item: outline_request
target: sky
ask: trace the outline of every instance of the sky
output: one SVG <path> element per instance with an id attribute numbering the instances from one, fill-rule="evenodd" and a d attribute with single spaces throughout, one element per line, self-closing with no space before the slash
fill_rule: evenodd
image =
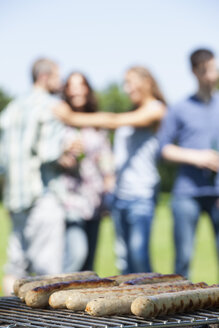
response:
<path id="1" fill-rule="evenodd" d="M 95 89 L 101 90 L 111 83 L 116 82 L 122 85 L 125 70 L 133 65 L 144 65 L 150 70 L 157 80 L 169 103 L 175 103 L 195 91 L 196 85 L 195 80 L 190 71 L 189 60 L 189 55 L 195 48 L 204 47 L 212 49 L 219 56 L 219 21 L 218 17 L 219 9 L 219 0 L 213 0 L 94 0 L 0 0 L 0 87 L 13 96 L 26 92 L 31 86 L 30 72 L 32 63 L 40 57 L 50 57 L 59 63 L 63 80 L 71 71 L 80 70 L 87 75 Z"/>

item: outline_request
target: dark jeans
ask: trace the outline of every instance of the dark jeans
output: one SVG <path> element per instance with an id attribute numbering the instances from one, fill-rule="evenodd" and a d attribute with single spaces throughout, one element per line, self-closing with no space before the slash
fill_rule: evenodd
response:
<path id="1" fill-rule="evenodd" d="M 112 212 L 116 233 L 116 245 L 117 265 L 123 274 L 138 272 L 150 272 L 151 268 L 149 250 L 149 245 L 151 225 L 154 214 L 155 204 L 155 198 L 150 198 L 146 199 L 142 198 L 136 198 L 132 200 L 126 200 L 115 198 Z"/>
<path id="2" fill-rule="evenodd" d="M 97 241 L 100 220 L 95 217 L 95 219 L 89 221 L 81 220 L 77 222 L 66 222 L 66 237 L 64 257 L 63 271 L 67 273 L 67 272 L 71 272 L 85 270 L 93 270 L 93 266 L 94 260 Z"/>
<path id="3" fill-rule="evenodd" d="M 184 276 L 188 278 L 189 272 L 189 267 L 190 263 L 193 253 L 195 232 L 200 214 L 204 211 L 208 213 L 212 222 L 215 234 L 216 240 L 216 246 L 219 253 L 219 197 L 208 197 L 210 196 L 202 197 L 194 197 L 178 196 L 174 196 L 172 202 L 172 209 L 174 220 L 174 237 L 176 253 L 175 258 L 175 272 Z"/>

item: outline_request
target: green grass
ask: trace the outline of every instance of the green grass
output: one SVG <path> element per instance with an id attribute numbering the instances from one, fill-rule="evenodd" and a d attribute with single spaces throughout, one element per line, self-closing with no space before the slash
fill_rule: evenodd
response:
<path id="1" fill-rule="evenodd" d="M 0 295 L 2 295 L 2 283 L 3 271 L 3 267 L 6 261 L 6 250 L 7 242 L 10 226 L 10 224 L 8 216 L 6 211 L 0 203 Z"/>
<path id="2" fill-rule="evenodd" d="M 169 207 L 168 205 L 169 199 L 168 195 L 162 195 L 157 208 L 152 231 L 151 244 L 151 251 L 154 271 L 164 273 L 173 273 L 174 249 L 172 234 L 172 221 Z M 218 267 L 214 236 L 210 221 L 207 216 L 203 215 L 199 223 L 196 238 L 195 252 L 191 269 L 191 279 L 193 282 L 204 281 L 210 284 L 217 283 L 218 281 Z M 95 269 L 100 276 L 116 275 L 118 271 L 115 266 L 114 243 L 114 232 L 111 219 L 107 217 L 102 220 L 101 224 L 95 263 Z M 6 260 L 6 249 L 7 239 L 10 227 L 8 217 L 5 210 L 0 206 L 0 269 L 0 286 L 2 286 L 3 266 Z M 1 289 L 0 287 L 0 295 L 2 295 Z"/>

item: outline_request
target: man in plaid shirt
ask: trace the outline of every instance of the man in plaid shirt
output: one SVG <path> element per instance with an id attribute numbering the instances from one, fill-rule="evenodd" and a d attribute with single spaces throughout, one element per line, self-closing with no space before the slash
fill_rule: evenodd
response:
<path id="1" fill-rule="evenodd" d="M 49 59 L 40 59 L 34 63 L 32 70 L 33 87 L 30 93 L 10 103 L 0 116 L 1 152 L 0 157 L 5 179 L 4 188 L 4 203 L 10 214 L 12 225 L 8 248 L 8 261 L 6 265 L 6 274 L 4 278 L 4 293 L 8 295 L 16 278 L 32 273 L 39 274 L 50 274 L 60 272 L 62 267 L 64 224 L 64 213 L 51 192 L 45 189 L 42 184 L 41 169 L 42 164 L 54 162 L 62 156 L 61 138 L 63 125 L 54 119 L 52 112 L 52 108 L 57 105 L 58 101 L 53 95 L 60 87 L 60 79 L 58 65 Z"/>

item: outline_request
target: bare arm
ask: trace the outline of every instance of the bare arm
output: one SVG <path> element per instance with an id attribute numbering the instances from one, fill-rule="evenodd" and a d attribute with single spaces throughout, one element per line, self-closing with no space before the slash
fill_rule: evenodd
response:
<path id="1" fill-rule="evenodd" d="M 95 113 L 76 113 L 71 110 L 69 106 L 65 103 L 62 103 L 54 109 L 54 112 L 57 117 L 67 124 L 78 127 L 93 127 L 111 129 L 115 129 L 122 126 L 130 125 L 136 127 L 145 127 L 161 121 L 165 114 L 165 106 L 159 103 L 156 104 L 157 108 L 156 109 L 150 105 L 141 107 L 131 112 L 123 113 L 119 114 L 113 113 L 105 113 L 101 112 Z"/>
<path id="2" fill-rule="evenodd" d="M 126 126 L 129 125 L 135 127 L 143 127 L 150 126 L 155 123 L 159 123 L 163 118 L 164 117 L 166 108 L 163 104 L 158 103 L 156 104 L 156 108 L 155 110 L 154 105 L 143 106 L 133 111 L 125 113 L 118 114 L 114 114 L 114 121 L 115 128 L 122 126 Z"/>
<path id="3" fill-rule="evenodd" d="M 162 148 L 162 155 L 165 159 L 176 163 L 193 165 L 197 167 L 202 169 L 206 168 L 216 172 L 219 170 L 219 153 L 216 151 L 210 149 L 202 150 L 183 148 L 172 144 L 168 144 Z"/>

